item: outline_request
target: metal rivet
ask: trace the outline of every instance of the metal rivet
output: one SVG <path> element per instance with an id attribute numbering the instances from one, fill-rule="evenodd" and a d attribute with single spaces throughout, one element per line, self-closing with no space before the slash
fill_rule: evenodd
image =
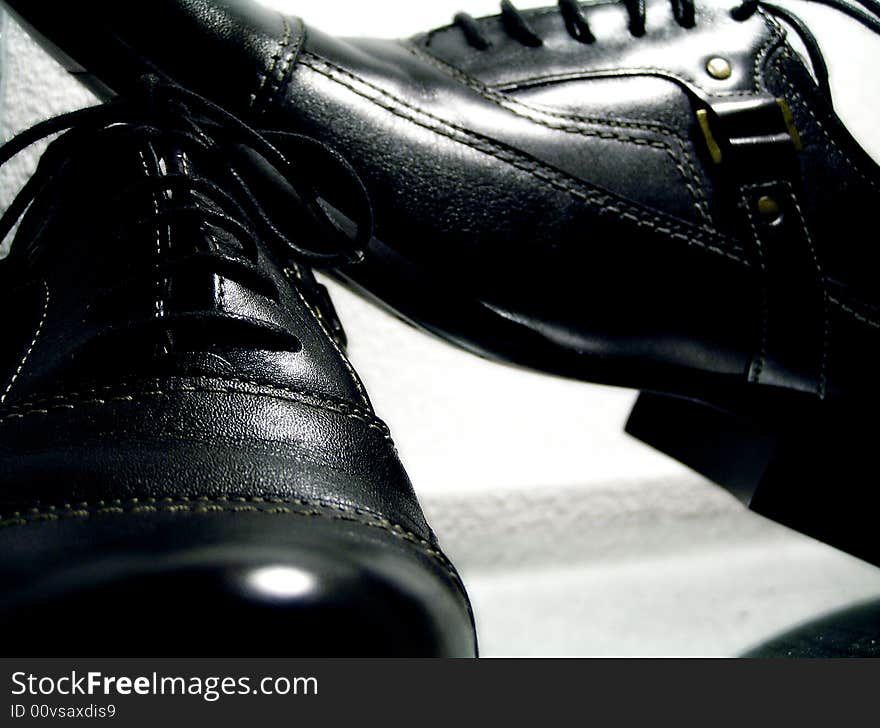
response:
<path id="1" fill-rule="evenodd" d="M 768 196 L 763 196 L 758 199 L 757 206 L 759 213 L 764 217 L 773 220 L 779 216 L 780 212 L 779 206 L 776 200 Z"/>
<path id="2" fill-rule="evenodd" d="M 713 57 L 707 62 L 706 67 L 707 72 L 714 78 L 720 80 L 727 80 L 732 74 L 732 67 L 730 63 L 727 59 L 720 57 Z"/>

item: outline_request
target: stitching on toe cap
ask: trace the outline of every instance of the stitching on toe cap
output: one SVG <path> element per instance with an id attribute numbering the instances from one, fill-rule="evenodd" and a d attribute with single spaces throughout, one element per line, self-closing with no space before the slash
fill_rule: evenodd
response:
<path id="1" fill-rule="evenodd" d="M 202 496 L 189 498 L 140 499 L 88 502 L 29 508 L 0 517 L 0 529 L 38 525 L 42 523 L 107 516 L 135 516 L 161 513 L 199 515 L 214 513 L 246 513 L 321 518 L 358 524 L 366 527 L 378 529 L 408 543 L 440 566 L 443 572 L 463 591 L 461 580 L 451 563 L 434 544 L 408 529 L 370 510 L 301 499 L 218 496 Z"/>

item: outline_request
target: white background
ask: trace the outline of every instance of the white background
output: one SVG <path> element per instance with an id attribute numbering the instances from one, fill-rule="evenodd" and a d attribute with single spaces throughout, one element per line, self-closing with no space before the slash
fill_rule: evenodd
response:
<path id="1" fill-rule="evenodd" d="M 330 286 L 351 340 L 351 357 L 368 386 L 379 414 L 389 422 L 427 513 L 445 548 L 462 572 L 474 602 L 484 655 L 732 655 L 781 630 L 836 607 L 880 596 L 880 571 L 750 514 L 718 488 L 621 433 L 635 394 L 630 392 L 565 381 L 486 363 L 415 331 L 336 286 Z M 854 23 L 825 8 L 790 3 L 812 22 L 831 62 L 838 110 L 875 158 L 880 157 L 876 135 L 880 98 L 874 67 L 879 43 Z M 495 0 L 432 0 L 428 3 L 387 0 L 270 0 L 324 30 L 341 35 L 404 36 L 447 23 L 458 9 L 477 15 L 497 12 Z M 37 120 L 94 101 L 10 23 L 3 69 L 2 128 L 7 135 Z M 35 153 L 3 173 L 0 200 L 5 201 L 34 165 Z"/>

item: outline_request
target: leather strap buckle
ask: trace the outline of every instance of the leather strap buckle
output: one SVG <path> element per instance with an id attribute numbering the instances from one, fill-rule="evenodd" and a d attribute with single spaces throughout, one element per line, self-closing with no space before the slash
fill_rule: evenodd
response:
<path id="1" fill-rule="evenodd" d="M 761 320 L 748 378 L 753 383 L 797 390 L 824 398 L 826 394 L 827 300 L 821 262 L 798 198 L 802 190 L 798 154 L 803 148 L 789 105 L 782 99 L 763 96 L 753 98 L 719 101 L 697 112 L 697 119 L 709 152 L 719 171 L 719 183 L 729 188 L 733 203 L 745 216 L 742 230 L 751 244 L 755 272 L 761 288 Z"/>
<path id="2" fill-rule="evenodd" d="M 712 160 L 716 163 L 737 167 L 748 173 L 758 169 L 767 169 L 789 163 L 803 147 L 790 107 L 783 98 L 759 97 L 746 99 L 728 100 L 713 103 L 710 107 L 697 110 L 696 117 Z"/>

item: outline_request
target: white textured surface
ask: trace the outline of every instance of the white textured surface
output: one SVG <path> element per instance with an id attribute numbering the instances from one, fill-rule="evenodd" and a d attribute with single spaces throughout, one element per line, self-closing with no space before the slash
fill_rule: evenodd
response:
<path id="1" fill-rule="evenodd" d="M 555 379 L 486 363 L 412 330 L 334 285 L 334 297 L 352 341 L 352 359 L 366 380 L 379 414 L 388 420 L 432 524 L 471 588 L 485 654 L 604 655 L 644 654 L 731 655 L 786 627 L 833 608 L 880 595 L 880 571 L 752 515 L 716 487 L 623 435 L 622 427 L 634 397 L 632 393 Z M 875 131 L 880 105 L 876 78 L 865 73 L 877 56 L 878 44 L 858 27 L 822 7 L 802 11 L 812 21 L 832 63 L 838 108 L 855 134 L 879 157 Z M 466 9 L 475 15 L 496 12 L 496 0 L 435 0 L 431 2 L 272 0 L 336 34 L 402 36 L 448 22 L 456 10 Z M 52 114 L 89 103 L 91 99 L 15 27 L 10 27 L 2 126 L 5 134 Z M 3 174 L 0 199 L 4 204 L 33 166 L 35 153 Z"/>

